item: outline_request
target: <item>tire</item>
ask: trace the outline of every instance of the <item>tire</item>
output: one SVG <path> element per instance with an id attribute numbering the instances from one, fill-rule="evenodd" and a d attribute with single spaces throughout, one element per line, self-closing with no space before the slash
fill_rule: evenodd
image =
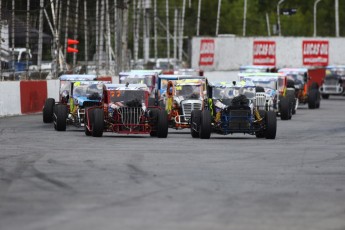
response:
<path id="1" fill-rule="evenodd" d="M 265 132 L 264 130 L 262 131 L 255 132 L 255 136 L 258 138 L 265 138 L 266 133 Z M 260 117 L 265 121 L 266 119 L 266 111 L 264 110 L 259 110 Z"/>
<path id="2" fill-rule="evenodd" d="M 157 135 L 157 128 L 156 123 L 157 125 L 158 114 L 159 110 L 153 109 L 154 110 L 150 110 L 151 128 L 152 126 L 154 130 L 150 131 L 150 136 L 152 137 L 156 137 Z"/>
<path id="3" fill-rule="evenodd" d="M 288 98 L 286 97 L 281 97 L 280 101 L 279 103 L 281 120 L 288 120 L 290 115 L 291 108 L 290 107 L 290 102 Z"/>
<path id="4" fill-rule="evenodd" d="M 92 120 L 92 132 L 91 132 L 93 137 L 102 137 L 104 128 L 104 111 L 101 109 L 97 108 L 93 110 L 92 111 L 93 115 Z"/>
<path id="5" fill-rule="evenodd" d="M 316 108 L 319 109 L 320 107 L 321 95 L 319 91 L 317 89 L 317 95 Z"/>
<path id="6" fill-rule="evenodd" d="M 211 134 L 211 115 L 209 110 L 203 110 L 201 113 L 200 120 L 199 137 L 202 139 L 209 139 Z"/>
<path id="7" fill-rule="evenodd" d="M 311 109 L 315 109 L 317 105 L 317 103 L 318 91 L 315 89 L 311 89 L 308 96 L 308 108 Z"/>
<path id="8" fill-rule="evenodd" d="M 199 132 L 198 130 L 200 125 L 201 113 L 203 111 L 199 110 L 193 110 L 191 114 L 191 119 L 190 123 L 191 135 L 193 138 L 199 138 Z M 193 123 L 196 123 L 196 126 L 197 130 L 194 130 L 193 127 Z"/>
<path id="9" fill-rule="evenodd" d="M 84 124 L 84 128 L 85 134 L 86 136 L 90 136 L 92 135 L 91 131 L 87 128 L 88 120 L 92 117 L 88 116 L 92 113 L 92 110 L 88 111 L 85 109 L 85 113 Z M 91 121 L 90 122 L 91 124 Z"/>
<path id="10" fill-rule="evenodd" d="M 321 94 L 322 98 L 323 99 L 329 99 L 329 96 L 331 95 L 327 94 Z"/>
<path id="11" fill-rule="evenodd" d="M 59 131 L 66 131 L 67 121 L 67 106 L 61 104 L 56 106 L 56 130 Z"/>
<path id="12" fill-rule="evenodd" d="M 288 90 L 286 93 L 286 94 L 289 99 L 291 103 L 292 108 L 291 109 L 291 113 L 292 115 L 296 114 L 296 100 L 297 100 L 295 96 L 295 92 L 291 90 Z"/>
<path id="13" fill-rule="evenodd" d="M 161 110 L 158 112 L 157 127 L 157 137 L 160 138 L 167 138 L 168 134 L 168 118 L 167 114 L 165 110 Z"/>
<path id="14" fill-rule="evenodd" d="M 45 123 L 49 123 L 53 122 L 53 116 L 55 101 L 55 99 L 51 98 L 47 98 L 44 105 L 43 112 L 43 122 Z"/>
<path id="15" fill-rule="evenodd" d="M 265 118 L 266 126 L 265 135 L 266 139 L 275 139 L 276 135 L 277 127 L 277 121 L 276 114 L 272 111 L 267 111 Z"/>

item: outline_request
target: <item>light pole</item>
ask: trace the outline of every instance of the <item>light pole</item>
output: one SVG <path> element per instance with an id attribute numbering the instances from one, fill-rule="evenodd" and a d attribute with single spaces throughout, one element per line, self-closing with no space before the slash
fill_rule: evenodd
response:
<path id="1" fill-rule="evenodd" d="M 313 36 L 316 37 L 317 31 L 316 24 L 317 26 L 317 4 L 322 0 L 316 0 L 314 4 L 314 32 Z"/>
<path id="2" fill-rule="evenodd" d="M 216 36 L 218 36 L 219 28 L 220 13 L 221 9 L 221 0 L 219 0 L 218 3 L 217 17 L 216 30 Z"/>
<path id="3" fill-rule="evenodd" d="M 244 0 L 244 9 L 243 24 L 243 36 L 247 35 L 246 34 L 246 22 L 247 8 L 247 0 Z"/>
<path id="4" fill-rule="evenodd" d="M 286 0 L 280 0 L 277 5 L 277 20 L 278 26 L 277 24 L 278 28 L 277 27 L 278 31 L 279 36 L 281 36 L 281 32 L 280 17 L 280 12 L 279 5 L 285 1 Z"/>
<path id="5" fill-rule="evenodd" d="M 335 0 L 335 20 L 336 34 L 335 33 L 336 37 L 339 37 L 339 1 L 337 0 Z"/>

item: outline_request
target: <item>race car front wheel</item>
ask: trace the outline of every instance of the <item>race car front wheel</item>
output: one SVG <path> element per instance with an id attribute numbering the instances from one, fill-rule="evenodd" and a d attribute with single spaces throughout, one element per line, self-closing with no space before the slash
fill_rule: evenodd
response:
<path id="1" fill-rule="evenodd" d="M 166 138 L 168 135 L 168 118 L 167 114 L 165 110 L 160 110 L 158 113 L 157 130 L 157 137 L 160 138 Z"/>
<path id="2" fill-rule="evenodd" d="M 56 130 L 59 131 L 65 131 L 66 129 L 67 110 L 67 106 L 61 104 L 56 106 Z"/>
<path id="3" fill-rule="evenodd" d="M 53 112 L 55 103 L 55 99 L 53 98 L 47 98 L 44 105 L 43 112 L 43 122 L 46 123 L 51 123 L 53 120 Z"/>
<path id="4" fill-rule="evenodd" d="M 209 110 L 203 110 L 201 113 L 200 122 L 199 137 L 202 139 L 209 139 L 211 134 L 211 115 Z"/>
<path id="5" fill-rule="evenodd" d="M 92 109 L 93 114 L 92 125 L 92 136 L 95 137 L 102 137 L 103 133 L 104 125 L 104 111 L 101 109 L 97 108 L 93 110 Z"/>

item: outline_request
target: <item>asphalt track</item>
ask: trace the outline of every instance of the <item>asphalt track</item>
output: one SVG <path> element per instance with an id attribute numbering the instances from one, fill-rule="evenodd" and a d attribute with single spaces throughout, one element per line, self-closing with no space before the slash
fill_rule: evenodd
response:
<path id="1" fill-rule="evenodd" d="M 193 139 L 187 130 L 179 131 L 169 130 L 169 135 L 167 139 L 152 138 L 144 135 L 119 135 L 107 133 L 101 138 L 86 137 L 82 130 L 70 126 L 66 132 L 56 132 L 50 124 L 42 124 L 42 114 L 0 118 L 0 230 L 59 230 L 63 229 L 80 230 L 102 229 L 195 230 L 253 229 L 260 230 L 281 229 L 340 230 L 345 229 L 345 124 L 344 120 L 345 108 L 345 97 L 331 97 L 330 100 L 322 100 L 320 110 L 308 110 L 304 105 L 290 121 L 278 121 L 278 130 L 276 140 L 257 139 L 253 136 L 239 134 L 231 136 L 212 135 L 210 140 Z"/>

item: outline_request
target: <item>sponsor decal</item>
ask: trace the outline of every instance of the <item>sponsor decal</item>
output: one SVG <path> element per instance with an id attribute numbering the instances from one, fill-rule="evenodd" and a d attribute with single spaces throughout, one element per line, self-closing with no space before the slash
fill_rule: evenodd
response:
<path id="1" fill-rule="evenodd" d="M 304 40 L 302 45 L 302 49 L 303 65 L 312 66 L 326 66 L 328 65 L 329 57 L 329 43 L 328 41 L 320 40 Z"/>
<path id="2" fill-rule="evenodd" d="M 211 66 L 215 63 L 214 62 L 215 44 L 214 39 L 202 39 L 200 45 L 200 51 L 199 66 Z"/>
<path id="3" fill-rule="evenodd" d="M 254 41 L 253 48 L 253 65 L 260 65 L 275 66 L 276 64 L 276 45 L 275 41 Z"/>

